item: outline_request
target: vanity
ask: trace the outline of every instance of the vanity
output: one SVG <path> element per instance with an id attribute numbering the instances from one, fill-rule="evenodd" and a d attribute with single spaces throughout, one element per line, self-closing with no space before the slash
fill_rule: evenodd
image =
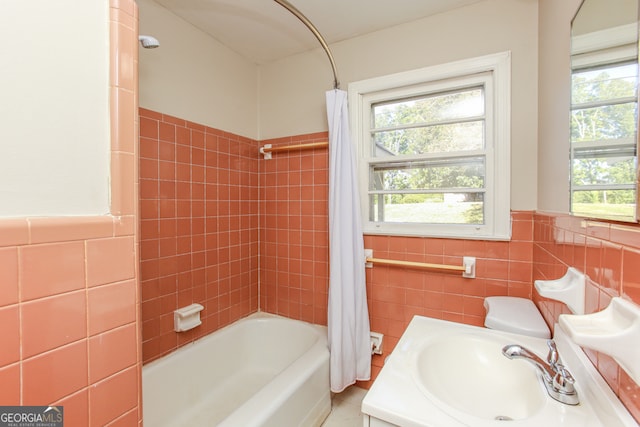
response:
<path id="1" fill-rule="evenodd" d="M 595 369 L 580 347 L 572 341 L 562 327 L 556 324 L 554 340 L 562 363 L 574 378 L 579 404 L 573 405 L 562 403 L 550 397 L 542 382 L 540 369 L 524 360 L 508 359 L 501 351 L 506 346 L 517 344 L 545 359 L 549 350 L 547 340 L 419 316 L 414 316 L 362 403 L 364 427 L 457 427 L 461 426 L 494 427 L 509 425 L 527 426 L 600 427 L 637 427 L 638 425 Z"/>

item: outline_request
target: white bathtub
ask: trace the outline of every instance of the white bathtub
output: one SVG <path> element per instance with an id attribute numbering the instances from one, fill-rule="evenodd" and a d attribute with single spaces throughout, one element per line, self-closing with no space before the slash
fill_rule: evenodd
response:
<path id="1" fill-rule="evenodd" d="M 331 410 L 329 378 L 329 357 L 326 328 L 273 315 L 256 313 L 144 366 L 142 374 L 143 396 L 143 422 L 145 427 L 204 427 L 215 426 L 238 427 L 261 426 L 319 426 Z"/>

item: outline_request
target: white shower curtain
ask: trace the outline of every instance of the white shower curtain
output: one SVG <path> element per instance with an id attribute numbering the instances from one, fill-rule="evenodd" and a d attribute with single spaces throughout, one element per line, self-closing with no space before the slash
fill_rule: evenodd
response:
<path id="1" fill-rule="evenodd" d="M 348 120 L 347 93 L 337 89 L 326 92 L 328 122 L 329 126 L 329 223 L 330 271 L 328 310 L 328 334 L 330 350 L 330 382 L 332 392 L 340 392 L 357 380 L 369 380 L 371 368 L 370 328 L 366 295 L 364 245 L 360 212 L 355 154 L 351 144 Z"/>

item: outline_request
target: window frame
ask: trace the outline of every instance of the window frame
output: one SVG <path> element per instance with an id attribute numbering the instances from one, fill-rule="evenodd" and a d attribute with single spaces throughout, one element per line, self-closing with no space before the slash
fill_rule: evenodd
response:
<path id="1" fill-rule="evenodd" d="M 510 115 L 511 111 L 510 82 L 510 52 L 497 53 L 354 82 L 349 84 L 349 93 L 352 139 L 357 155 L 357 163 L 363 232 L 369 234 L 497 240 L 509 240 L 511 236 L 510 191 Z M 369 172 L 372 164 L 379 163 L 380 159 L 371 156 L 372 104 L 422 95 L 447 92 L 453 90 L 477 86 L 480 80 L 484 87 L 486 103 L 485 114 L 485 148 L 482 155 L 486 156 L 485 168 L 484 224 L 444 224 L 375 222 L 369 219 Z M 459 151 L 466 156 L 472 151 Z M 430 155 L 420 155 L 421 159 Z"/>

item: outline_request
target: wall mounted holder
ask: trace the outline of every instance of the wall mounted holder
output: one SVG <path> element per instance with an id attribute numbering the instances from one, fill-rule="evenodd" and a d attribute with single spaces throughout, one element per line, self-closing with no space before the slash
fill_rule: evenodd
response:
<path id="1" fill-rule="evenodd" d="M 573 267 L 569 267 L 566 273 L 562 278 L 553 280 L 536 280 L 534 283 L 536 289 L 541 296 L 565 303 L 574 314 L 580 315 L 584 314 L 585 300 L 585 275 Z"/>
<path id="2" fill-rule="evenodd" d="M 384 335 L 380 333 L 374 332 L 370 332 L 370 338 L 372 351 L 372 355 L 375 354 L 381 355 L 383 352 L 382 348 Z"/>
<path id="3" fill-rule="evenodd" d="M 199 304 L 195 303 L 188 306 L 179 309 L 174 311 L 174 328 L 175 332 L 181 332 L 189 330 L 194 328 L 202 324 L 200 317 L 200 313 L 204 307 Z"/>
<path id="4" fill-rule="evenodd" d="M 422 269 L 437 270 L 448 272 L 462 272 L 462 276 L 466 278 L 476 278 L 476 257 L 463 256 L 463 266 L 417 262 L 398 260 L 382 259 L 373 257 L 373 250 L 364 248 L 365 259 L 364 260 L 366 268 L 372 268 L 374 263 L 391 266 Z"/>
<path id="5" fill-rule="evenodd" d="M 640 341 L 640 307 L 632 302 L 620 297 L 614 297 L 604 310 L 592 314 L 580 315 L 572 315 L 564 314 L 559 316 L 559 325 L 576 344 L 595 350 L 613 357 L 616 361 L 636 383 L 640 383 L 640 345 L 636 344 Z"/>

